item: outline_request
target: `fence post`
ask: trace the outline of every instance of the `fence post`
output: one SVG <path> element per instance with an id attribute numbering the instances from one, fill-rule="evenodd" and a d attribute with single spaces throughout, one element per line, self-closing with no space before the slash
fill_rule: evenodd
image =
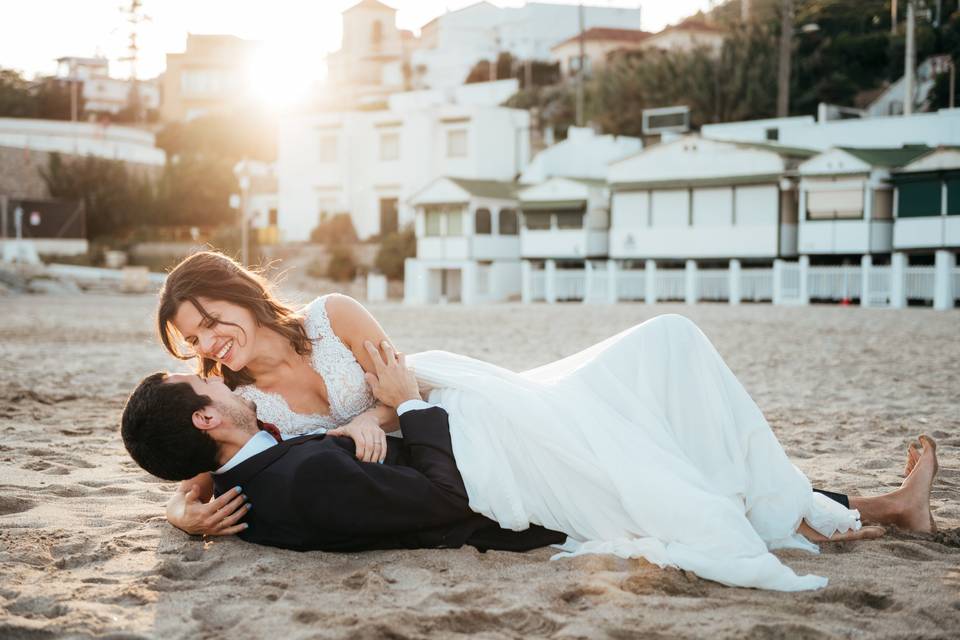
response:
<path id="1" fill-rule="evenodd" d="M 588 259 L 584 261 L 584 293 L 582 303 L 587 303 L 591 301 L 592 293 L 592 289 L 594 285 L 594 274 L 592 262 Z"/>
<path id="2" fill-rule="evenodd" d="M 697 274 L 697 264 L 695 260 L 687 260 L 685 264 L 685 303 L 691 305 L 696 303 L 698 299 Z"/>
<path id="3" fill-rule="evenodd" d="M 611 304 L 616 304 L 618 301 L 618 289 L 617 285 L 618 273 L 618 266 L 615 260 L 609 259 L 607 262 L 607 302 Z"/>
<path id="4" fill-rule="evenodd" d="M 545 261 L 544 287 L 545 293 L 545 301 L 550 304 L 556 303 L 556 265 L 555 260 L 551 259 Z"/>
<path id="5" fill-rule="evenodd" d="M 799 259 L 799 303 L 802 305 L 809 305 L 809 272 L 810 260 L 808 255 L 802 255 Z"/>
<path id="6" fill-rule="evenodd" d="M 861 284 L 860 307 L 869 307 L 871 298 L 870 283 L 870 275 L 872 268 L 872 255 L 866 254 L 861 257 Z"/>
<path id="7" fill-rule="evenodd" d="M 891 257 L 891 273 L 890 304 L 891 308 L 904 308 L 906 304 L 905 279 L 906 275 L 906 255 L 902 252 L 894 252 Z"/>
<path id="8" fill-rule="evenodd" d="M 523 260 L 521 263 L 521 301 L 525 304 L 532 302 L 532 268 L 530 260 Z"/>
<path id="9" fill-rule="evenodd" d="M 645 304 L 655 304 L 657 300 L 656 281 L 656 272 L 657 268 L 656 263 L 654 260 L 649 259 L 645 261 L 645 267 L 644 271 L 645 277 Z"/>
<path id="10" fill-rule="evenodd" d="M 730 305 L 739 305 L 741 301 L 741 262 L 737 259 L 731 259 L 729 262 L 729 269 L 728 274 L 729 282 L 728 286 L 729 292 L 728 301 Z"/>
<path id="11" fill-rule="evenodd" d="M 956 256 L 951 251 L 945 250 L 937 250 L 935 253 L 935 265 L 934 298 L 933 307 L 937 310 L 945 310 L 953 308 L 954 304 L 954 297 L 952 289 L 952 278 L 953 272 L 956 267 Z"/>
<path id="12" fill-rule="evenodd" d="M 784 261 L 781 259 L 775 259 L 773 263 L 772 304 L 777 305 L 782 304 L 782 287 L 783 267 Z"/>

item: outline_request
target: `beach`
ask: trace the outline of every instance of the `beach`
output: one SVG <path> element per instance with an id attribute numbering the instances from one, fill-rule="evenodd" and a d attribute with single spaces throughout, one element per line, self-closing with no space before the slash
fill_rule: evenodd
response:
<path id="1" fill-rule="evenodd" d="M 153 327 L 154 295 L 67 294 L 63 295 L 0 295 L 0 638 L 435 638 L 458 637 L 507 638 L 956 638 L 960 621 L 960 313 L 830 306 L 778 307 L 767 305 L 521 305 L 412 307 L 383 303 L 369 307 L 402 352 L 446 348 L 520 371 L 566 356 L 659 313 L 685 314 L 701 327 L 760 406 L 791 459 L 820 488 L 870 496 L 899 486 L 908 442 L 922 432 L 937 439 L 940 467 L 931 498 L 940 533 L 918 534 L 891 530 L 879 541 L 822 544 L 820 556 L 792 550 L 776 554 L 798 573 L 828 576 L 829 587 L 814 592 L 782 593 L 725 587 L 675 569 L 661 569 L 644 561 L 597 556 L 550 561 L 551 548 L 522 554 L 472 549 L 379 551 L 344 554 L 288 551 L 252 545 L 235 538 L 201 540 L 167 525 L 162 510 L 175 484 L 152 479 L 128 458 L 118 435 L 118 419 L 127 395 L 143 376 L 159 369 L 189 370 L 161 350 Z M 303 303 L 317 292 L 289 289 L 288 298 Z"/>

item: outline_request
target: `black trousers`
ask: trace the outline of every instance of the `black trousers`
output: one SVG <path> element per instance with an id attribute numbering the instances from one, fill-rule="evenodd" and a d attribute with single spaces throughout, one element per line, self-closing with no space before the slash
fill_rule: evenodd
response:
<path id="1" fill-rule="evenodd" d="M 813 491 L 820 493 L 833 500 L 843 505 L 844 507 L 849 509 L 849 499 L 847 495 L 832 492 L 824 490 L 813 489 Z"/>

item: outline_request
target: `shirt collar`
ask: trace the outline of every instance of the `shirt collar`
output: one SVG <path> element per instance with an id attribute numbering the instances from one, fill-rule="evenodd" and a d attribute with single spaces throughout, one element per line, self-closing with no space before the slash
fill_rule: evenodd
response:
<path id="1" fill-rule="evenodd" d="M 252 457 L 264 451 L 277 444 L 276 440 L 268 433 L 263 431 L 259 431 L 247 441 L 240 450 L 223 465 L 212 473 L 217 474 L 221 474 L 226 472 Z"/>

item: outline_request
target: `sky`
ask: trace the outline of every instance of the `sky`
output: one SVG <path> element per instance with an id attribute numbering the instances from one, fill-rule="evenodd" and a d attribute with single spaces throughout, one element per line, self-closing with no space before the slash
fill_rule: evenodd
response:
<path id="1" fill-rule="evenodd" d="M 210 34 L 230 34 L 263 42 L 263 61 L 260 72 L 269 74 L 272 81 L 323 77 L 323 55 L 338 48 L 341 35 L 341 12 L 358 0 L 143 0 L 143 11 L 151 19 L 139 27 L 140 58 L 136 74 L 142 78 L 156 77 L 165 67 L 165 53 L 184 51 L 187 33 Z M 111 76 L 130 77 L 130 64 L 118 61 L 125 56 L 129 30 L 123 10 L 130 0 L 0 0 L 0 67 L 17 69 L 29 77 L 56 72 L 56 57 L 103 55 L 111 60 Z M 641 7 L 642 29 L 656 31 L 716 2 L 712 0 L 592 0 L 586 4 L 614 7 Z M 397 9 L 397 26 L 419 33 L 420 26 L 446 11 L 473 4 L 475 0 L 383 0 Z M 497 6 L 518 6 L 524 3 L 516 0 L 492 0 Z M 557 3 L 577 4 L 569 0 L 550 0 Z"/>

